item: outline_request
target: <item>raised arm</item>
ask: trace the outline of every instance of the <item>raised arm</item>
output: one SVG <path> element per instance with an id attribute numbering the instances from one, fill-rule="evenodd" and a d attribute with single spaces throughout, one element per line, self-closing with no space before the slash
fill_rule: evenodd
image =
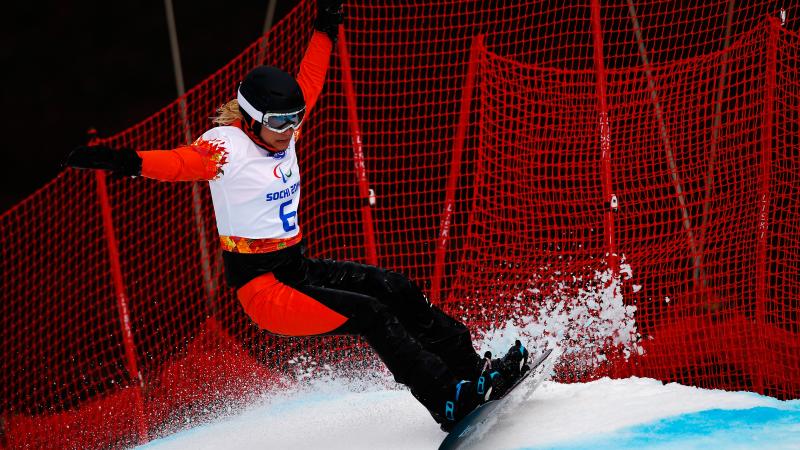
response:
<path id="1" fill-rule="evenodd" d="M 332 51 L 333 43 L 327 34 L 319 31 L 315 31 L 312 37 L 306 52 L 301 63 L 299 72 L 296 79 L 301 88 L 306 105 L 306 114 L 309 113 L 315 104 L 323 88 L 326 75 L 329 66 L 330 56 Z"/>
<path id="2" fill-rule="evenodd" d="M 342 0 L 317 0 L 318 13 L 314 23 L 314 33 L 301 63 L 299 72 L 296 78 L 302 90 L 306 106 L 306 114 L 308 114 L 315 104 L 322 90 L 329 65 L 330 57 L 334 44 L 337 40 L 339 26 L 343 23 Z"/>

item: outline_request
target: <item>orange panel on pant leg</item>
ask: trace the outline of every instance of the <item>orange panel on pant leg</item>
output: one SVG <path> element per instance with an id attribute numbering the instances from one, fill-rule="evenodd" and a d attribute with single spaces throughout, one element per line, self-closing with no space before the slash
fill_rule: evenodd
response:
<path id="1" fill-rule="evenodd" d="M 241 288 L 237 293 L 244 310 L 259 327 L 275 334 L 290 336 L 306 336 L 323 334 L 334 330 L 346 322 L 347 318 L 331 309 L 314 299 L 280 282 L 271 274 L 265 274 L 253 280 Z"/>

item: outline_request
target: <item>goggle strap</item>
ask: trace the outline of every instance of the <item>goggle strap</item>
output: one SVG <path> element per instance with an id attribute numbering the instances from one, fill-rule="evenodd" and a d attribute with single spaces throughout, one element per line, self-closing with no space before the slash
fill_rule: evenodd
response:
<path id="1" fill-rule="evenodd" d="M 259 122 L 263 123 L 263 119 L 266 113 L 263 113 L 257 109 L 247 101 L 243 95 L 242 96 L 241 90 L 237 90 L 237 99 L 240 109 L 244 110 L 250 117 Z"/>

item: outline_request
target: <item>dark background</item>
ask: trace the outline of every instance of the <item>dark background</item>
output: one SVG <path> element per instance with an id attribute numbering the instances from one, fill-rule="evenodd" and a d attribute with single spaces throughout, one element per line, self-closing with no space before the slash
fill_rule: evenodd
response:
<path id="1" fill-rule="evenodd" d="M 2 71 L 3 136 L 2 187 L 0 194 L 0 213 L 4 212 L 45 184 L 59 173 L 61 161 L 73 147 L 85 143 L 88 128 L 96 128 L 100 136 L 108 136 L 137 123 L 159 110 L 177 97 L 164 0 L 122 2 L 90 0 L 81 2 L 51 1 L 7 2 L 0 32 Z M 185 85 L 187 90 L 225 64 L 262 35 L 269 0 L 241 0 L 229 3 L 203 0 L 173 0 L 173 4 Z M 295 0 L 278 0 L 273 25 L 299 2 Z"/>

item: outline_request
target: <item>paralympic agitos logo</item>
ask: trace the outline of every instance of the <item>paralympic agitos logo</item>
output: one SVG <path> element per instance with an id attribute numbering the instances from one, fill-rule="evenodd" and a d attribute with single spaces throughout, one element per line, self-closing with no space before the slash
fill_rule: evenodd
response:
<path id="1" fill-rule="evenodd" d="M 288 169 L 288 172 L 284 172 L 284 171 L 281 164 L 279 164 L 273 169 L 273 173 L 275 177 L 281 179 L 283 183 L 287 183 L 287 180 L 292 177 L 293 173 L 291 168 Z"/>

